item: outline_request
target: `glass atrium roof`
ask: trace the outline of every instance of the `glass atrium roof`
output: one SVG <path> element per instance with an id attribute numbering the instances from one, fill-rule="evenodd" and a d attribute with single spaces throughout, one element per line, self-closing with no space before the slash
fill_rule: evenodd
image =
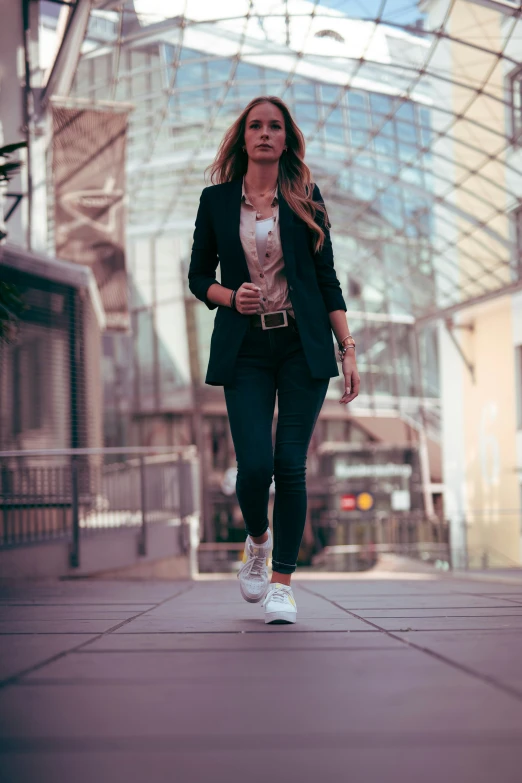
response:
<path id="1" fill-rule="evenodd" d="M 519 212 L 522 193 L 522 3 L 487 0 L 320 0 L 142 0 L 122 1 L 95 2 L 72 94 L 93 101 L 131 102 L 128 162 L 128 237 L 191 235 L 205 169 L 212 160 L 223 133 L 250 99 L 260 94 L 278 95 L 287 101 L 307 140 L 307 162 L 320 186 L 330 212 L 336 261 L 350 308 L 407 315 L 422 320 L 520 285 L 522 260 L 516 234 L 522 242 L 522 219 Z"/>

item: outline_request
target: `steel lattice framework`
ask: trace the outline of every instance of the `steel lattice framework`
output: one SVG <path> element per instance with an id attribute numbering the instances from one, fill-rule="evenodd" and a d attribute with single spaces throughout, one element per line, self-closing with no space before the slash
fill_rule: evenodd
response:
<path id="1" fill-rule="evenodd" d="M 307 140 L 307 160 L 330 208 L 336 257 L 352 308 L 398 315 L 422 322 L 495 295 L 522 287 L 521 232 L 522 161 L 522 11 L 520 2 L 481 0 L 424 0 L 419 3 L 402 0 L 226 0 L 135 0 L 131 2 L 95 2 L 73 91 L 89 101 L 131 101 L 135 107 L 131 120 L 128 172 L 130 237 L 191 233 L 205 171 L 225 130 L 249 100 L 259 94 L 278 95 L 288 102 Z"/>

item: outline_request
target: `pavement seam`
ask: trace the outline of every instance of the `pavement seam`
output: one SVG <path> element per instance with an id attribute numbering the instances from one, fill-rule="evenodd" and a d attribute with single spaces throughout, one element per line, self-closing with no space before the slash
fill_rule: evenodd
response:
<path id="1" fill-rule="evenodd" d="M 75 646 L 48 658 L 11 676 L 0 681 L 0 690 L 16 684 L 25 676 L 41 669 L 49 664 L 61 659 L 72 653 L 76 652 L 91 643 L 99 640 L 135 619 L 139 618 L 148 612 L 193 589 L 195 584 L 191 583 L 173 595 L 169 596 L 156 604 L 151 606 L 147 609 L 123 621 L 100 633 L 95 635 Z M 66 632 L 62 635 L 68 635 Z"/>
<path id="2" fill-rule="evenodd" d="M 405 606 L 404 608 L 408 610 L 416 611 L 419 609 L 515 609 L 516 605 L 514 606 Z M 386 606 L 345 606 L 342 608 L 352 612 L 359 611 L 363 612 L 369 609 L 386 609 Z M 328 598 L 328 601 L 335 600 Z"/>
<path id="3" fill-rule="evenodd" d="M 356 619 L 360 620 L 371 626 L 375 629 L 400 642 L 413 649 L 417 650 L 473 677 L 500 690 L 518 701 L 522 701 L 522 691 L 506 685 L 495 678 L 477 671 L 472 668 L 465 665 L 421 645 L 415 643 L 381 627 L 365 618 L 359 616 L 349 610 L 345 609 L 339 604 L 333 600 L 300 585 L 303 590 L 330 603 Z"/>
<path id="4" fill-rule="evenodd" d="M 506 597 L 501 599 L 507 601 L 511 604 L 513 604 L 513 606 L 522 608 L 522 599 L 518 599 L 516 600 L 509 598 Z"/>
<path id="5" fill-rule="evenodd" d="M 488 745 L 508 747 L 514 745 L 518 748 L 520 744 L 520 734 L 485 734 L 481 732 L 452 734 L 431 732 L 401 732 L 377 733 L 369 732 L 308 733 L 301 735 L 292 733 L 258 734 L 254 738 L 237 735 L 233 737 L 221 734 L 198 734 L 142 736 L 125 735 L 104 737 L 87 736 L 59 738 L 51 736 L 38 736 L 30 738 L 19 736 L 0 738 L 0 754 L 7 756 L 11 753 L 96 752 L 111 752 L 136 749 L 161 752 L 201 752 L 202 748 L 213 751 L 225 751 L 236 750 L 239 738 L 242 747 L 251 747 L 254 743 L 257 750 L 259 746 L 288 748 L 288 743 L 303 749 L 312 747 L 317 749 L 336 748 L 350 749 L 384 747 L 394 748 L 398 746 L 408 748 L 414 747 L 467 746 Z"/>
<path id="6" fill-rule="evenodd" d="M 149 654 L 159 653 L 163 654 L 168 653 L 176 654 L 181 653 L 242 653 L 252 648 L 230 648 L 226 647 L 206 648 L 197 647 L 175 648 L 170 648 L 156 648 L 152 649 L 142 648 L 129 649 L 125 648 L 113 649 L 97 649 L 91 650 L 83 649 L 79 651 L 79 654 L 93 654 L 97 653 L 104 654 L 133 654 L 144 653 Z M 367 652 L 395 652 L 400 650 L 398 646 L 360 647 L 310 647 L 304 648 L 300 646 L 293 647 L 269 647 L 255 648 L 255 651 L 262 652 L 276 652 L 280 653 L 291 652 L 298 652 L 302 653 L 311 652 L 338 652 L 338 651 L 350 653 Z"/>
<path id="7" fill-rule="evenodd" d="M 36 607 L 59 606 L 79 606 L 83 607 L 102 606 L 125 606 L 129 605 L 136 606 L 151 607 L 156 605 L 149 602 L 106 602 L 100 603 L 96 602 L 92 603 L 81 603 L 79 604 L 74 602 L 58 603 L 40 603 L 28 602 L 22 603 L 3 601 L 0 600 L 0 608 L 5 606 L 10 607 Z"/>

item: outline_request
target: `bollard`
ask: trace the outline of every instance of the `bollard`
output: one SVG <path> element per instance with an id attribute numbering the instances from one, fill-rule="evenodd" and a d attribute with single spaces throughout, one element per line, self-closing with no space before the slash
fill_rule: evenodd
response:
<path id="1" fill-rule="evenodd" d="M 71 480 L 72 502 L 71 508 L 72 510 L 72 538 L 70 556 L 70 566 L 78 569 L 80 561 L 80 537 L 79 514 L 79 482 L 77 458 L 73 455 L 71 459 Z"/>
<path id="2" fill-rule="evenodd" d="M 146 528 L 147 524 L 146 503 L 146 478 L 145 461 L 143 456 L 140 456 L 139 461 L 140 483 L 140 496 L 142 521 L 140 533 L 138 541 L 138 554 L 141 556 L 145 556 L 147 552 L 147 538 L 146 534 L 147 532 Z"/>

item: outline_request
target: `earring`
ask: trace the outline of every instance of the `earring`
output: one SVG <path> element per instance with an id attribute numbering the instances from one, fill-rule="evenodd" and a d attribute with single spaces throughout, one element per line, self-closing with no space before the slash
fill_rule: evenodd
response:
<path id="1" fill-rule="evenodd" d="M 246 146 L 243 146 L 242 149 L 243 152 L 246 152 Z"/>
<path id="2" fill-rule="evenodd" d="M 285 146 L 284 149 L 285 153 L 286 152 L 288 148 Z"/>

